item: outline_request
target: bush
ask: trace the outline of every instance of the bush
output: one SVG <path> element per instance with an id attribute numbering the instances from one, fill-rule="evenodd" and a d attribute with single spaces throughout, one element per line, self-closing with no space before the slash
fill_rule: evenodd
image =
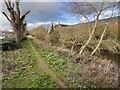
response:
<path id="1" fill-rule="evenodd" d="M 34 28 L 31 32 L 30 30 L 30 34 L 39 39 L 42 41 L 47 42 L 49 41 L 49 35 L 45 30 L 45 29 L 41 27 L 36 27 L 38 28 Z"/>
<path id="2" fill-rule="evenodd" d="M 50 35 L 50 41 L 52 44 L 53 45 L 58 45 L 60 41 L 60 36 L 58 31 L 53 31 Z"/>
<path id="3" fill-rule="evenodd" d="M 2 40 L 2 42 L 0 44 L 0 50 L 6 51 L 13 50 L 19 48 L 15 41 L 16 40 L 12 40 L 10 39 L 8 40 Z"/>

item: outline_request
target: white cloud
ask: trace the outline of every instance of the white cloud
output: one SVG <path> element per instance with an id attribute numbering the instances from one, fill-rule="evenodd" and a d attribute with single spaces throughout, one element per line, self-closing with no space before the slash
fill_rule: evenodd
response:
<path id="1" fill-rule="evenodd" d="M 112 11 L 110 8 L 109 10 L 103 11 L 101 15 L 100 14 L 100 19 L 112 18 L 111 17 L 112 13 L 114 13 L 112 17 L 117 16 L 119 11 L 117 9 L 117 13 L 115 9 L 115 11 Z M 115 14 L 115 12 L 116 12 L 116 13 Z"/>
<path id="2" fill-rule="evenodd" d="M 33 21 L 37 22 L 41 21 L 42 22 L 49 20 L 53 18 L 57 18 L 56 17 L 51 15 L 53 14 L 54 16 L 54 12 L 57 12 L 59 8 L 61 8 L 63 5 L 63 3 L 52 2 L 48 2 L 44 3 L 46 2 L 43 2 L 39 3 L 41 2 L 38 3 L 33 0 L 35 2 L 23 2 L 26 0 L 23 0 L 22 4 L 21 2 L 20 5 L 22 14 L 26 13 L 29 9 L 30 11 L 30 12 L 27 17 L 27 19 L 29 19 L 30 23 L 28 24 L 29 27 L 32 27 L 32 24 L 30 24 L 31 23 L 33 23 Z M 8 11 L 6 10 L 5 3 L 1 3 L 3 4 L 0 3 L 1 8 L 2 6 L 2 10 L 0 10 L 0 20 L 2 23 L 1 25 L 0 23 L 0 28 L 6 28 L 10 27 L 10 24 L 6 18 L 1 12 L 3 11 L 9 15 Z"/>
<path id="3" fill-rule="evenodd" d="M 27 27 L 30 28 L 34 27 L 34 24 L 33 23 L 29 23 L 28 22 Z"/>
<path id="4" fill-rule="evenodd" d="M 86 18 L 84 17 L 83 16 L 80 20 L 81 23 L 83 23 L 87 22 Z"/>
<path id="5" fill-rule="evenodd" d="M 62 7 L 63 5 L 63 3 L 62 2 L 58 3 L 54 1 L 56 0 L 53 1 L 55 2 L 40 2 L 38 3 L 33 0 L 35 2 L 23 2 L 26 0 L 23 0 L 22 3 L 20 3 L 21 10 L 22 14 L 26 13 L 29 9 L 30 11 L 30 12 L 27 17 L 27 20 L 31 23 L 35 22 L 33 21 L 37 22 L 41 21 L 42 22 L 48 22 L 46 21 L 50 20 L 54 19 L 52 20 L 57 19 L 55 18 L 59 16 L 53 13 L 58 12 L 58 9 Z M 2 12 L 0 15 L 0 20 L 1 20 L 3 24 L 2 24 L 5 29 L 7 27 L 9 23 L 7 19 L 6 19 L 4 15 L 2 15 Z M 8 14 L 8 11 L 6 10 L 5 3 L 3 3 L 2 6 L 2 10 L 0 10 L 0 12 L 4 11 L 4 12 Z M 40 0 L 42 1 L 44 0 Z M 9 26 L 10 28 L 10 25 Z"/>
<path id="6" fill-rule="evenodd" d="M 107 10 L 109 11 L 105 11 L 104 14 L 106 16 L 110 16 L 112 14 L 112 10 Z"/>
<path id="7" fill-rule="evenodd" d="M 31 29 L 39 26 L 45 24 L 51 24 L 51 22 L 38 22 L 36 23 L 28 23 L 27 25 L 28 29 Z"/>
<path id="8" fill-rule="evenodd" d="M 28 23 L 27 26 L 28 31 L 29 30 L 33 28 L 37 27 L 41 24 L 35 23 L 36 24 L 32 23 Z"/>

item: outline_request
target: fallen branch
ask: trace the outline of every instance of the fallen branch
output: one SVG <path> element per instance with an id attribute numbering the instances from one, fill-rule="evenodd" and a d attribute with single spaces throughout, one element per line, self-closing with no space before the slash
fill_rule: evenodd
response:
<path id="1" fill-rule="evenodd" d="M 93 51 L 90 56 L 91 56 L 96 52 L 100 45 L 102 41 L 104 35 L 108 27 L 109 26 L 106 26 L 102 34 L 98 43 L 96 47 Z"/>

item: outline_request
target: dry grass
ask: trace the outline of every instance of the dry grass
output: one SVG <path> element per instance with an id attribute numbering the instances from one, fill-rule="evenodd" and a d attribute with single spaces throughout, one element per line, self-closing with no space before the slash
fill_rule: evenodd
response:
<path id="1" fill-rule="evenodd" d="M 116 63 L 106 59 L 102 59 L 94 56 L 95 57 L 92 57 L 88 59 L 88 56 L 87 58 L 85 57 L 80 59 L 79 63 L 80 63 L 84 66 L 78 71 L 77 75 L 79 80 L 86 81 L 84 82 L 91 86 L 97 85 L 95 86 L 99 87 L 103 87 L 106 88 L 110 87 L 114 88 L 118 87 L 118 65 Z"/>
<path id="2" fill-rule="evenodd" d="M 41 27 L 37 27 L 37 28 L 32 29 L 30 32 L 31 35 L 35 35 L 33 36 L 35 37 L 41 40 L 41 41 L 48 42 L 50 38 L 49 34 L 45 31 L 45 29 Z"/>
<path id="3" fill-rule="evenodd" d="M 43 28 L 39 27 L 32 30 L 31 33 L 32 34 L 43 42 L 46 42 L 50 44 L 51 42 L 51 45 L 60 46 L 61 46 L 65 48 L 69 48 L 69 50 L 72 46 L 75 40 L 76 40 L 74 49 L 72 50 L 76 50 L 78 51 L 82 45 L 86 42 L 89 36 L 89 32 L 88 28 L 86 24 L 79 24 L 70 26 L 63 27 L 65 26 L 60 26 L 56 27 L 54 32 L 53 33 L 55 34 L 49 34 L 46 32 L 45 32 Z M 117 21 L 115 21 L 109 24 L 108 25 L 108 30 L 107 30 L 103 39 L 103 41 L 100 46 L 98 50 L 97 49 L 97 53 L 98 55 L 101 50 L 106 50 L 113 53 L 117 54 L 120 49 L 118 38 L 118 30 L 120 27 L 119 25 L 115 23 Z M 88 45 L 86 50 L 89 51 L 90 49 L 90 51 L 94 49 L 96 44 L 97 44 L 104 29 L 106 25 L 105 26 L 105 22 L 101 24 L 99 22 L 99 25 L 96 30 L 92 40 L 91 41 L 89 45 Z M 55 33 L 56 32 L 58 33 Z"/>
<path id="4" fill-rule="evenodd" d="M 44 53 L 48 52 L 47 55 L 49 55 L 49 51 L 50 52 L 56 56 L 58 56 L 50 61 L 51 63 L 54 59 L 54 62 L 58 62 L 60 61 L 56 59 L 61 56 L 62 57 L 64 58 L 64 64 L 63 66 L 59 66 L 59 68 L 57 68 L 58 71 L 61 71 L 60 76 L 62 72 L 62 74 L 68 81 L 68 85 L 72 87 L 82 87 L 80 88 L 86 87 L 90 87 L 95 88 L 93 87 L 99 88 L 97 87 L 107 88 L 111 87 L 112 88 L 116 88 L 118 85 L 118 66 L 116 62 L 106 59 L 102 59 L 104 58 L 94 56 L 90 57 L 88 55 L 84 55 L 80 57 L 77 56 L 79 56 L 78 54 L 74 55 L 72 54 L 75 52 L 72 52 L 68 49 L 64 49 L 60 47 L 59 48 L 55 48 L 51 46 L 48 46 L 45 42 L 44 45 L 38 43 L 39 39 L 33 41 L 38 45 L 43 49 L 44 49 Z M 56 64 L 55 64 L 53 68 L 54 70 L 57 66 Z M 67 60 L 66 58 L 67 56 Z"/>

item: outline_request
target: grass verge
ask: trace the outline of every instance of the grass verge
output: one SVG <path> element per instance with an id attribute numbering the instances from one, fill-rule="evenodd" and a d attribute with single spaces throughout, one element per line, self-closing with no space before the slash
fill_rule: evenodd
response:
<path id="1" fill-rule="evenodd" d="M 57 87 L 57 84 L 51 79 L 49 75 L 48 75 L 43 71 L 39 68 L 38 67 L 37 60 L 33 51 L 32 50 L 30 44 L 29 46 L 29 42 L 28 39 L 24 41 L 21 46 L 22 46 L 22 48 L 11 51 L 8 51 L 2 52 L 2 69 L 3 75 L 2 79 L 3 83 L 2 84 L 3 88 L 53 88 Z"/>

